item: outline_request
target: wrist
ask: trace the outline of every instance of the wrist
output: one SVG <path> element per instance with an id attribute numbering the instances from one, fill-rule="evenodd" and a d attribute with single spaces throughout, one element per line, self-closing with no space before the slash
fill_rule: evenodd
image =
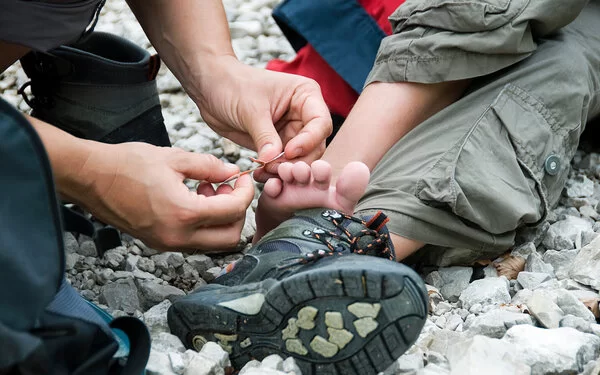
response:
<path id="1" fill-rule="evenodd" d="M 87 209 L 95 202 L 97 196 L 101 196 L 103 188 L 101 184 L 106 182 L 106 176 L 111 174 L 115 175 L 117 163 L 113 162 L 118 155 L 115 145 L 105 144 L 98 142 L 80 139 L 77 139 L 77 144 L 73 146 L 78 149 L 68 170 L 64 171 L 57 180 L 57 186 L 62 197 Z"/>
<path id="2" fill-rule="evenodd" d="M 241 63 L 232 51 L 231 53 L 202 53 L 195 59 L 197 68 L 191 76 L 192 79 L 182 80 L 187 93 L 196 103 L 200 103 L 208 98 L 217 86 L 225 84 L 232 76 Z"/>

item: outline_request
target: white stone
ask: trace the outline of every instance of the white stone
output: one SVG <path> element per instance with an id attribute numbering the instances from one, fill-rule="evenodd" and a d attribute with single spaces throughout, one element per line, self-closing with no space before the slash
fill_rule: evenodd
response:
<path id="1" fill-rule="evenodd" d="M 509 329 L 502 340 L 514 345 L 520 359 L 531 367 L 533 375 L 539 375 L 553 373 L 578 373 L 582 367 L 590 361 L 596 359 L 600 353 L 600 338 L 594 335 L 582 333 L 572 328 L 543 329 L 527 325 L 518 325 Z"/>
<path id="2" fill-rule="evenodd" d="M 167 312 L 172 303 L 168 300 L 166 300 L 154 306 L 144 313 L 143 318 L 144 322 L 148 328 L 151 335 L 154 336 L 161 332 L 171 333 L 167 321 Z"/>
<path id="3" fill-rule="evenodd" d="M 471 375 L 504 375 L 508 374 L 515 375 L 529 375 L 531 370 L 529 366 L 521 359 L 519 358 L 518 349 L 508 343 L 503 341 L 482 336 L 476 336 L 469 340 L 458 343 L 450 348 L 447 355 L 452 370 L 452 374 Z"/>
<path id="4" fill-rule="evenodd" d="M 172 368 L 168 353 L 158 351 L 152 348 L 150 354 L 146 367 L 146 375 L 177 375 L 180 373 L 175 373 Z"/>
<path id="5" fill-rule="evenodd" d="M 459 299 L 462 304 L 462 307 L 469 310 L 474 305 L 478 303 L 484 305 L 497 305 L 509 302 L 511 298 L 509 292 L 509 282 L 504 276 L 497 278 L 486 278 L 473 281 L 462 293 Z"/>

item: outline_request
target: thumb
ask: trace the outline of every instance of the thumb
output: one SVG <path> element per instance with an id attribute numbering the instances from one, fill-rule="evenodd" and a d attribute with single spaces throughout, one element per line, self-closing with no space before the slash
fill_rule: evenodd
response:
<path id="1" fill-rule="evenodd" d="M 172 164 L 173 169 L 180 173 L 186 178 L 211 182 L 220 182 L 230 177 L 235 173 L 239 172 L 239 168 L 235 165 L 225 163 L 214 156 L 209 154 L 200 154 L 189 152 L 179 152 L 173 155 Z"/>
<path id="2" fill-rule="evenodd" d="M 273 124 L 273 122 L 269 113 L 263 116 L 256 116 L 251 122 L 248 131 L 255 145 L 260 160 L 270 160 L 282 152 L 282 141 Z"/>

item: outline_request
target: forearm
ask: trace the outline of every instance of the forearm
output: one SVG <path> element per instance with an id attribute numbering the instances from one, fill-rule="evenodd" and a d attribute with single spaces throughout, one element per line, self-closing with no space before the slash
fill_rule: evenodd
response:
<path id="1" fill-rule="evenodd" d="M 390 83 L 383 83 L 379 82 L 368 85 L 363 92 L 342 127 L 325 152 L 323 159 L 330 162 L 333 166 L 335 176 L 349 161 L 362 161 L 372 170 L 390 148 L 400 139 L 419 124 L 455 101 L 461 96 L 468 85 L 468 80 L 430 84 L 412 83 L 408 82 Z"/>
<path id="2" fill-rule="evenodd" d="M 223 57 L 235 57 L 231 44 L 228 24 L 221 0 L 203 0 L 199 1 L 181 0 L 126 0 L 138 19 L 153 45 L 169 68 L 184 86 L 189 95 L 194 99 L 198 99 L 201 94 L 200 87 L 205 78 L 211 71 L 211 65 L 215 63 L 216 58 Z"/>
<path id="3" fill-rule="evenodd" d="M 87 168 L 88 161 L 94 152 L 98 152 L 103 145 L 99 143 L 75 137 L 55 127 L 30 116 L 26 116 L 36 130 L 43 143 L 50 160 L 56 185 L 58 192 L 63 199 L 86 206 L 83 201 L 92 194 L 93 180 L 93 174 Z"/>

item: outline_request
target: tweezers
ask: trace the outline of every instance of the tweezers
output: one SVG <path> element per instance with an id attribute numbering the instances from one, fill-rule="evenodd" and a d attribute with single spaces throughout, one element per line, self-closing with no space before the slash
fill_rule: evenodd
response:
<path id="1" fill-rule="evenodd" d="M 275 161 L 280 158 L 284 156 L 284 152 L 281 153 L 268 161 L 262 161 L 262 160 L 251 157 L 248 158 L 254 163 L 258 163 L 259 165 L 255 167 L 235 174 L 224 181 L 221 183 L 227 183 L 232 181 L 238 178 L 243 175 L 248 174 L 265 167 L 270 163 Z"/>

